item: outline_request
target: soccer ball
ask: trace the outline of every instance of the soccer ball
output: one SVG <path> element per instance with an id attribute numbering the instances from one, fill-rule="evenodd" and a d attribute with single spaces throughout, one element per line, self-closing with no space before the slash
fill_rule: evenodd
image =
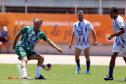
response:
<path id="1" fill-rule="evenodd" d="M 51 69 L 52 65 L 49 63 L 47 64 L 45 64 L 43 68 L 45 71 L 49 71 Z"/>

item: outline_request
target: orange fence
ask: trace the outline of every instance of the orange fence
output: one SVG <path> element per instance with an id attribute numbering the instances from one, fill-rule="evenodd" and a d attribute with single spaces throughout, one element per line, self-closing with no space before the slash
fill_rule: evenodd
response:
<path id="1" fill-rule="evenodd" d="M 20 14 L 16 13 L 1 13 L 0 16 L 0 27 L 4 26 L 2 25 L 7 25 L 9 29 L 10 36 L 10 40 L 14 40 L 15 35 L 19 29 L 23 27 L 25 25 L 32 25 L 32 20 L 37 17 L 42 19 L 43 20 L 43 24 L 42 28 L 45 33 L 47 34 L 50 39 L 57 43 L 63 43 L 68 44 L 70 41 L 72 33 L 72 27 L 75 21 L 76 23 L 77 19 L 76 15 L 72 14 L 28 14 L 18 13 Z M 84 19 L 85 18 L 90 21 L 93 25 L 95 30 L 96 30 L 97 35 L 97 39 L 99 43 L 104 44 L 111 44 L 112 42 L 113 41 L 108 41 L 105 37 L 113 32 L 112 25 L 112 21 L 110 17 L 108 16 L 110 15 L 84 15 Z"/>

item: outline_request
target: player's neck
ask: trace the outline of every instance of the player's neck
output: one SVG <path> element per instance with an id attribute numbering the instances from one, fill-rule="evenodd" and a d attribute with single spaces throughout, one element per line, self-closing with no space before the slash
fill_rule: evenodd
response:
<path id="1" fill-rule="evenodd" d="M 38 28 L 34 28 L 34 31 L 37 32 L 40 30 Z"/>
<path id="2" fill-rule="evenodd" d="M 79 20 L 79 22 L 83 22 L 83 20 Z"/>

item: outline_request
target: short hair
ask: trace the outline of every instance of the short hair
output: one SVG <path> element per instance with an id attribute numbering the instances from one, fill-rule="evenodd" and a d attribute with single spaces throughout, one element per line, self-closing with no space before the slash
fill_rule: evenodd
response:
<path id="1" fill-rule="evenodd" d="M 38 18 L 34 18 L 36 19 L 32 20 L 36 23 L 41 23 L 42 25 L 42 20 Z"/>
<path id="2" fill-rule="evenodd" d="M 118 13 L 118 9 L 116 7 L 112 7 L 111 10 L 111 12 L 116 13 Z"/>
<path id="3" fill-rule="evenodd" d="M 85 13 L 81 10 L 78 10 L 77 14 L 81 14 L 80 13 L 84 14 Z"/>

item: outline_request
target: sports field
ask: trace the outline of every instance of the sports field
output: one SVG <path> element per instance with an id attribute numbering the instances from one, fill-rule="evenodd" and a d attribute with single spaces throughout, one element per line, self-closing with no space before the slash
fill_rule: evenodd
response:
<path id="1" fill-rule="evenodd" d="M 125 82 L 124 79 L 126 76 L 126 67 L 125 67 L 123 62 L 122 65 L 118 65 L 118 62 L 121 61 L 122 61 L 120 57 L 116 60 L 118 60 L 117 63 L 118 66 L 115 67 L 115 74 L 114 72 L 115 80 L 113 81 L 104 81 L 103 79 L 106 75 L 108 71 L 108 67 L 107 65 L 109 60 L 110 59 L 106 57 L 106 59 L 104 58 L 103 62 L 104 64 L 105 60 L 107 61 L 106 65 L 101 65 L 99 60 L 103 59 L 102 58 L 95 56 L 97 57 L 92 57 L 92 61 L 93 65 L 91 67 L 91 74 L 89 75 L 88 76 L 85 72 L 86 68 L 84 63 L 84 65 L 81 65 L 81 73 L 79 74 L 75 74 L 75 64 L 71 64 L 74 63 L 74 58 L 73 56 L 68 56 L 70 57 L 65 56 L 61 56 L 57 57 L 52 56 L 52 55 L 48 57 L 45 56 L 46 60 L 45 61 L 49 59 L 50 63 L 52 63 L 53 65 L 51 70 L 50 71 L 46 71 L 42 70 L 42 74 L 48 79 L 46 80 L 23 80 L 19 79 L 20 77 L 20 71 L 18 67 L 19 64 L 17 63 L 16 59 L 16 55 L 0 55 L 1 59 L 0 62 L 1 62 L 0 67 L 0 74 L 1 72 L 0 79 L 0 84 L 126 84 L 126 80 Z M 34 78 L 35 77 L 36 65 L 34 63 L 36 62 L 33 62 L 33 64 L 31 63 L 28 65 L 29 75 Z M 61 61 L 62 60 L 63 62 L 58 64 L 58 62 L 56 65 L 56 62 L 54 63 L 53 60 L 57 60 Z M 93 64 L 96 60 L 100 63 L 98 64 L 96 65 Z M 8 79 L 8 77 L 12 77 L 16 79 Z M 66 64 L 65 64 L 68 61 L 70 63 Z M 11 59 L 14 62 L 10 62 Z M 2 60 L 4 60 L 4 63 L 1 61 Z M 49 58 L 53 58 L 52 60 Z M 6 62 L 5 64 L 5 60 L 7 60 Z M 8 57 L 9 59 L 5 58 Z M 84 58 L 85 57 L 81 58 L 84 59 Z M 67 59 L 68 57 L 68 60 L 66 60 Z M 96 59 L 95 59 L 94 58 L 98 58 Z M 73 62 L 70 61 L 72 61 L 73 59 Z M 95 60 L 93 61 L 93 59 Z M 65 63 L 65 59 L 66 61 Z M 8 60 L 8 64 L 7 62 Z M 63 63 L 64 61 L 64 64 Z"/>

